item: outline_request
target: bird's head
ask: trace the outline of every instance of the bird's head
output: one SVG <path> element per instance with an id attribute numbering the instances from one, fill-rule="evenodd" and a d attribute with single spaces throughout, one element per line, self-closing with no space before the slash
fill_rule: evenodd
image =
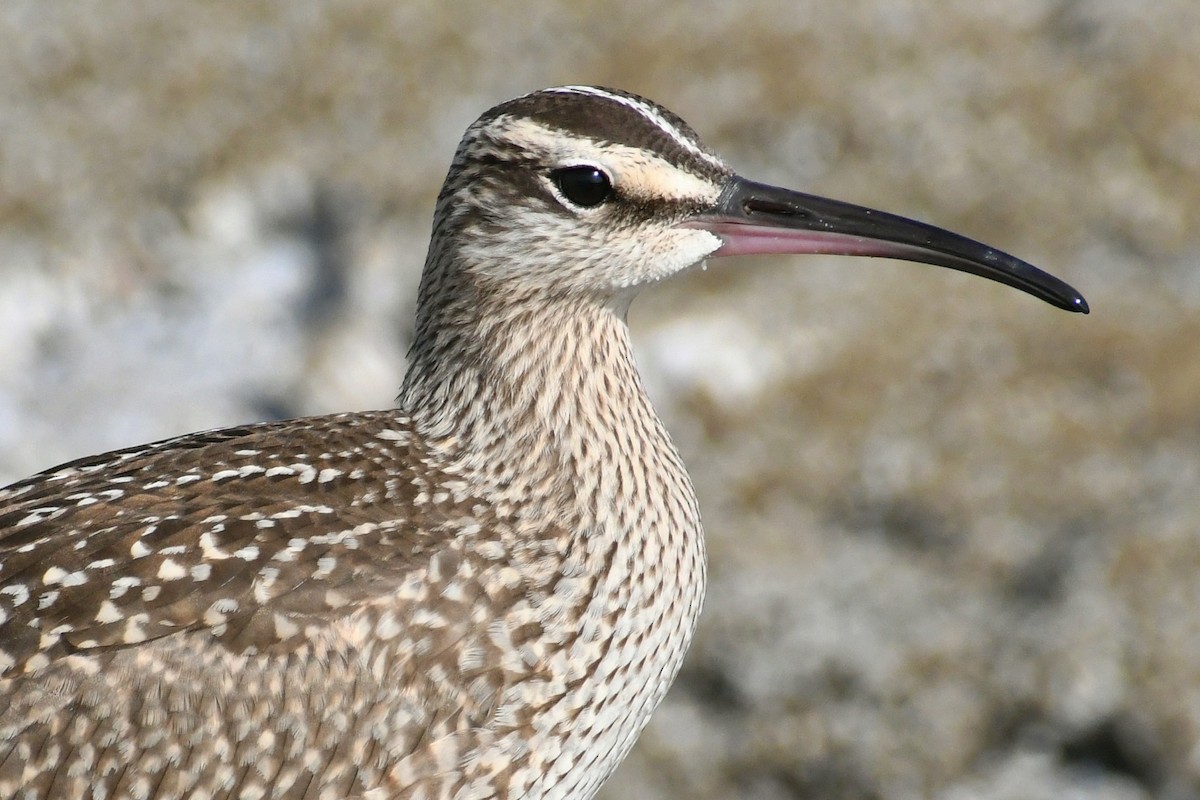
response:
<path id="1" fill-rule="evenodd" d="M 458 149 L 438 203 L 433 246 L 425 280 L 438 284 L 448 269 L 462 270 L 469 281 L 512 294 L 588 295 L 617 299 L 711 257 L 758 253 L 816 253 L 889 257 L 924 262 L 969 272 L 1021 289 L 1063 309 L 1087 312 L 1087 304 L 1075 289 L 1021 260 L 951 232 L 894 215 L 742 179 L 704 145 L 690 127 L 671 112 L 635 95 L 597 87 L 567 86 L 532 93 L 493 107 L 468 129 Z"/>

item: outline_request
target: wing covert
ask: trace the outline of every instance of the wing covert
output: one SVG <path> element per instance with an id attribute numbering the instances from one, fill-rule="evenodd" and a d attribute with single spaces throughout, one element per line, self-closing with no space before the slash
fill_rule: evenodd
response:
<path id="1" fill-rule="evenodd" d="M 207 629 L 231 649 L 249 651 L 291 647 L 311 627 L 387 591 L 446 545 L 444 526 L 437 525 L 438 510 L 428 503 L 430 473 L 412 468 L 425 461 L 396 412 L 374 412 L 306 420 L 306 425 L 275 423 L 200 433 L 65 464 L 0 490 L 0 676 L 37 670 L 69 652 L 137 644 L 184 630 Z"/>

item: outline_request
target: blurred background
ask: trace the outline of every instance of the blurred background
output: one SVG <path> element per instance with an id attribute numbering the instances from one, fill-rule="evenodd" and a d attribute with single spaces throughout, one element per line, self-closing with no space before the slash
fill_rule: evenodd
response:
<path id="1" fill-rule="evenodd" d="M 1200 53 L 1200 5 L 1193 0 L 904 0 L 549 3 L 246 0 L 236 3 L 6 0 L 0 7 L 0 480 L 5 482 L 71 458 L 206 427 L 391 404 L 401 379 L 433 200 L 462 129 L 491 104 L 543 86 L 584 81 L 646 94 L 684 117 L 744 175 L 930 220 L 1023 256 L 1077 285 L 1093 304 L 1091 317 L 1072 316 L 995 284 L 933 268 L 875 260 L 800 258 L 725 261 L 645 294 L 630 317 L 643 373 L 696 481 L 709 535 L 712 583 L 697 641 L 680 680 L 604 798 L 780 800 L 787 798 L 1200 799 Z"/>

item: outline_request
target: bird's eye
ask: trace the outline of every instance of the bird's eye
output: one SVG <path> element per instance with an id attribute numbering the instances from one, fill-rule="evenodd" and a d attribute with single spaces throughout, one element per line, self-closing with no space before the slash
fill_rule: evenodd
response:
<path id="1" fill-rule="evenodd" d="M 572 203 L 582 208 L 592 208 L 602 204 L 612 196 L 613 192 L 611 181 L 605 172 L 593 166 L 582 165 L 558 169 L 551 173 L 554 183 L 565 198 Z"/>

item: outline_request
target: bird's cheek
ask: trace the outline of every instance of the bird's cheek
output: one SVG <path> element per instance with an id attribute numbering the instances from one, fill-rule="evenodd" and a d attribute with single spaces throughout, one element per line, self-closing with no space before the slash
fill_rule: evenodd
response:
<path id="1" fill-rule="evenodd" d="M 664 278 L 697 265 L 719 250 L 724 243 L 721 237 L 706 230 L 696 229 L 673 228 L 669 232 L 669 238 L 661 252 L 653 254 L 659 269 L 663 274 L 658 277 Z"/>

